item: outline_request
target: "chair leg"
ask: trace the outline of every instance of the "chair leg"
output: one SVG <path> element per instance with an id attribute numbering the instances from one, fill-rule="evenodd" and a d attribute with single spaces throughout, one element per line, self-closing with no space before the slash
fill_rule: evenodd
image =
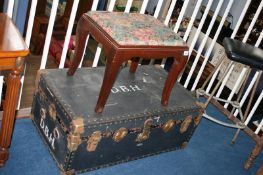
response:
<path id="1" fill-rule="evenodd" d="M 74 58 L 71 65 L 70 66 L 68 72 L 66 73 L 70 76 L 74 75 L 75 72 L 79 65 L 82 58 L 85 47 L 87 36 L 89 32 L 88 31 L 86 26 L 85 25 L 85 19 L 83 18 L 81 18 L 79 22 L 77 27 L 76 38 L 76 45 L 75 49 Z"/>
<path id="2" fill-rule="evenodd" d="M 262 71 L 260 71 L 260 72 L 253 87 L 250 97 L 249 101 L 247 105 L 247 106 L 244 116 L 243 120 L 241 117 L 241 122 L 245 122 L 246 119 L 248 115 L 248 113 L 251 107 L 252 102 L 254 98 L 256 90 L 259 84 L 262 73 Z M 240 129 L 238 129 L 235 134 L 232 140 L 232 144 L 234 144 L 240 132 Z M 248 76 L 247 74 L 246 81 Z M 239 110 L 241 110 L 240 108 Z"/>
<path id="3" fill-rule="evenodd" d="M 262 175 L 263 173 L 263 163 L 260 168 L 258 170 L 255 175 Z"/>
<path id="4" fill-rule="evenodd" d="M 247 118 L 249 111 L 250 113 L 250 108 L 255 95 L 257 89 L 261 78 L 262 72 L 263 71 L 260 71 L 257 78 L 251 93 L 249 101 L 247 105 L 247 107 L 244 115 L 245 117 L 246 118 Z"/>
<path id="5" fill-rule="evenodd" d="M 138 66 L 139 60 L 139 59 L 137 56 L 136 58 L 132 58 L 132 62 L 130 66 L 130 70 L 129 68 L 130 73 L 135 73 Z"/>
<path id="6" fill-rule="evenodd" d="M 184 68 L 186 63 L 187 63 L 187 57 L 182 55 L 180 56 L 179 56 L 175 59 L 174 57 L 174 61 L 172 66 L 168 74 L 164 87 L 162 94 L 161 104 L 164 106 L 167 106 L 168 104 L 169 97 L 170 95 L 175 82 L 177 79 L 179 75 Z"/>
<path id="7" fill-rule="evenodd" d="M 260 140 L 260 142 L 256 144 L 256 145 L 252 151 L 249 157 L 244 166 L 245 169 L 248 169 L 252 166 L 253 162 L 257 157 L 260 153 L 262 149 L 262 143 L 263 137 L 261 137 Z"/>
<path id="8" fill-rule="evenodd" d="M 199 89 L 204 89 L 205 87 L 211 79 L 214 74 L 225 59 L 221 59 L 216 65 L 213 70 L 206 79 L 201 88 Z"/>
<path id="9" fill-rule="evenodd" d="M 100 92 L 98 100 L 95 108 L 95 112 L 97 113 L 101 113 L 103 110 L 109 95 L 112 87 L 114 83 L 120 68 L 121 62 L 117 62 L 114 60 L 119 60 L 116 55 L 114 57 L 107 60 L 107 62 L 105 70 L 103 82 Z"/>
<path id="10" fill-rule="evenodd" d="M 221 83 L 224 79 L 230 69 L 233 64 L 233 62 L 231 62 L 228 66 L 223 75 L 216 85 L 212 92 L 209 96 L 204 105 L 204 108 L 206 108 L 213 97 L 218 89 Z"/>

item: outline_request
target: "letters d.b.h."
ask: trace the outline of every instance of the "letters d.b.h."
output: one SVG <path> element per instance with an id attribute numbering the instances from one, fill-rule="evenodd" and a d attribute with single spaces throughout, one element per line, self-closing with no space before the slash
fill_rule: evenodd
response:
<path id="1" fill-rule="evenodd" d="M 122 92 L 126 93 L 129 92 L 141 91 L 142 89 L 137 85 L 131 85 L 127 86 L 120 86 L 112 87 L 111 92 L 114 93 L 118 93 Z"/>
<path id="2" fill-rule="evenodd" d="M 40 125 L 40 127 L 44 133 L 44 134 L 48 140 L 51 145 L 51 146 L 54 151 L 55 147 L 54 142 L 55 142 L 55 138 L 52 133 L 51 131 L 50 133 L 50 130 L 46 124 L 43 118 L 41 118 Z"/>

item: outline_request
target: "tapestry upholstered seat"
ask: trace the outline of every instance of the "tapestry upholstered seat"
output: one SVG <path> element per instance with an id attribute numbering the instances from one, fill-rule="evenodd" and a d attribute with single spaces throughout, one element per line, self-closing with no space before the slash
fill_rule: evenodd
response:
<path id="1" fill-rule="evenodd" d="M 148 15 L 144 15 L 136 13 L 131 13 L 109 12 L 105 11 L 101 12 L 95 11 L 91 11 L 86 14 L 97 23 L 109 35 L 120 45 L 145 45 L 168 46 L 179 46 L 183 44 L 183 40 L 174 32 L 170 28 L 166 27 L 163 23 L 152 16 Z"/>
<path id="2" fill-rule="evenodd" d="M 163 89 L 161 102 L 163 106 L 167 106 L 169 97 L 174 84 L 178 76 L 183 69 L 187 61 L 188 55 L 188 48 L 186 44 L 179 36 L 157 19 L 149 15 L 134 13 L 108 12 L 99 11 L 94 11 L 84 14 L 78 23 L 76 38 L 76 50 L 72 64 L 68 71 L 68 75 L 73 75 L 79 65 L 85 48 L 86 38 L 89 33 L 98 42 L 102 44 L 107 60 L 104 77 L 95 111 L 99 113 L 102 112 L 112 87 L 118 74 L 120 66 L 125 62 L 131 59 L 133 61 L 130 68 L 130 73 L 135 73 L 138 64 L 139 58 L 148 59 L 157 59 L 171 57 L 175 60 L 169 72 Z"/>

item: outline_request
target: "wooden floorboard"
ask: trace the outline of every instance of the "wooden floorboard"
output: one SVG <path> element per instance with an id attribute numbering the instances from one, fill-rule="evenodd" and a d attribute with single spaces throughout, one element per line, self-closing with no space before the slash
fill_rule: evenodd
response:
<path id="1" fill-rule="evenodd" d="M 22 93 L 20 109 L 27 108 L 31 107 L 33 99 L 33 95 L 35 90 L 35 81 L 37 73 L 38 69 L 39 70 L 42 57 L 42 55 L 30 55 L 27 59 L 27 63 L 25 75 L 25 79 Z M 58 68 L 58 66 L 53 60 L 51 57 L 49 57 L 46 65 L 46 69 L 53 69 Z M 86 59 L 83 63 L 82 67 L 89 67 L 93 64 L 92 63 L 91 59 Z"/>
<path id="2" fill-rule="evenodd" d="M 42 56 L 40 55 L 30 55 L 27 59 L 27 63 L 25 75 L 25 79 L 22 93 L 20 109 L 27 108 L 31 107 L 33 99 L 33 95 L 35 90 L 35 80 L 38 69 L 39 71 Z M 48 69 L 57 68 L 58 66 L 54 63 L 52 59 L 49 58 L 47 62 L 47 64 L 46 68 Z"/>
<path id="3" fill-rule="evenodd" d="M 16 112 L 16 119 L 29 118 L 31 117 L 31 108 L 25 108 L 21 109 L 17 111 Z M 3 111 L 0 111 L 0 122 L 2 120 L 3 116 Z"/>

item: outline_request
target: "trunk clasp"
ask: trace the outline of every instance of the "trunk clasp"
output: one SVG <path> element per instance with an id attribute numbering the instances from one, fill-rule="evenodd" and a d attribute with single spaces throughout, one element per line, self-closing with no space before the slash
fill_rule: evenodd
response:
<path id="1" fill-rule="evenodd" d="M 95 151 L 98 145 L 102 138 L 102 133 L 99 131 L 95 131 L 89 138 L 87 142 L 87 150 L 88 152 L 92 152 Z"/>
<path id="2" fill-rule="evenodd" d="M 170 129 L 171 131 L 174 126 L 175 126 L 175 122 L 171 119 L 169 120 L 162 126 L 162 130 L 166 133 L 170 131 Z"/>
<path id="3" fill-rule="evenodd" d="M 144 127 L 142 133 L 138 134 L 138 135 L 135 141 L 138 142 L 142 142 L 148 139 L 150 134 L 151 128 L 153 121 L 152 119 L 147 119 L 144 123 Z"/>
<path id="4" fill-rule="evenodd" d="M 120 129 L 115 132 L 113 136 L 113 140 L 118 143 L 119 142 L 128 134 L 128 130 L 126 128 L 122 127 Z"/>

